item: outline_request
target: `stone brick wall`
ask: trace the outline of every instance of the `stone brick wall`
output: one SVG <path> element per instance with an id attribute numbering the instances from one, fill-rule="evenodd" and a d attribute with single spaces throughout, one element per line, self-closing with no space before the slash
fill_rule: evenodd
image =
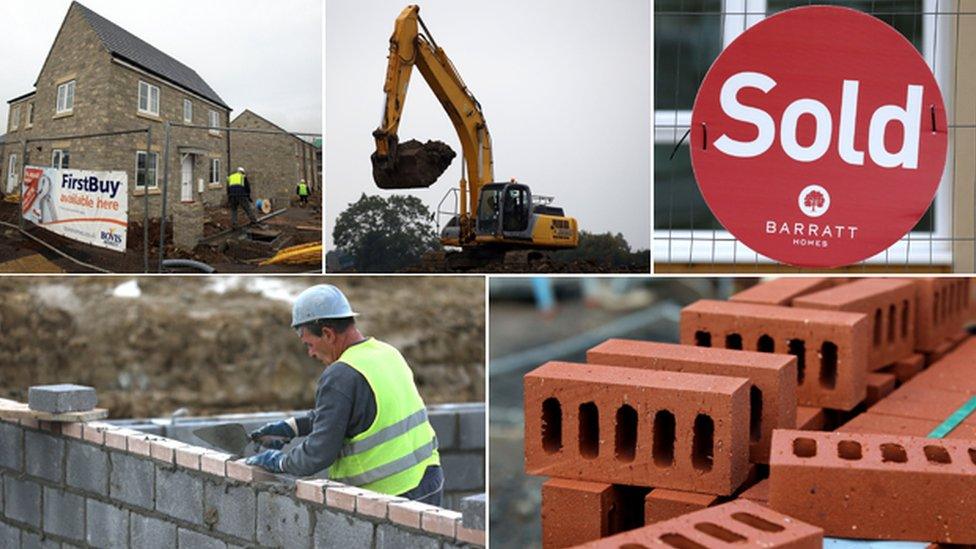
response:
<path id="1" fill-rule="evenodd" d="M 315 153 L 316 149 L 313 145 L 290 135 L 277 135 L 240 132 L 231 132 L 231 161 L 234 169 L 239 166 L 244 167 L 250 180 L 253 198 L 273 198 L 276 208 L 287 204 L 296 197 L 296 186 L 301 179 L 305 179 L 313 191 L 312 200 L 321 198 L 321 178 L 316 168 Z M 247 110 L 232 120 L 231 127 L 237 129 L 267 130 L 282 131 L 282 129 L 265 119 Z"/>
<path id="2" fill-rule="evenodd" d="M 14 548 L 65 545 L 107 547 L 365 547 L 388 548 L 413 547 L 448 548 L 484 543 L 484 519 L 339 484 L 324 480 L 299 480 L 271 475 L 217 452 L 106 423 L 69 424 L 0 420 L 0 546 Z M 483 499 L 473 498 L 464 507 L 484 511 Z"/>

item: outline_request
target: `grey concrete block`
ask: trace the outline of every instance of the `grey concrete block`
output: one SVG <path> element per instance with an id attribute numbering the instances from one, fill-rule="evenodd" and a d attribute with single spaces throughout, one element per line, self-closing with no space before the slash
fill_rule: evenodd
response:
<path id="1" fill-rule="evenodd" d="M 112 452 L 110 458 L 112 464 L 110 478 L 110 497 L 119 501 L 150 510 L 154 509 L 155 487 L 155 465 L 149 458 L 141 458 L 135 455 Z"/>
<path id="2" fill-rule="evenodd" d="M 0 422 L 0 441 L 4 441 L 0 446 L 0 466 L 9 469 L 19 472 L 23 471 L 23 436 L 24 430 L 18 425 Z"/>
<path id="3" fill-rule="evenodd" d="M 83 497 L 49 487 L 43 487 L 43 515 L 44 519 L 43 530 L 47 533 L 54 534 L 66 538 L 79 541 L 85 541 L 85 524 L 84 511 L 86 503 Z"/>
<path id="4" fill-rule="evenodd" d="M 31 532 L 25 531 L 22 532 L 21 549 L 61 549 L 61 543 L 52 539 Z"/>
<path id="5" fill-rule="evenodd" d="M 486 494 L 481 494 L 464 498 L 461 503 L 462 522 L 463 528 L 485 530 L 486 502 Z"/>
<path id="6" fill-rule="evenodd" d="M 180 528 L 178 532 L 178 547 L 181 549 L 226 549 L 226 543 L 218 539 L 199 533 L 193 531 Z"/>
<path id="7" fill-rule="evenodd" d="M 468 453 L 452 454 L 440 455 L 441 464 L 443 468 L 445 477 L 445 491 L 457 491 L 464 490 L 477 491 L 484 490 L 484 455 L 477 453 Z"/>
<path id="8" fill-rule="evenodd" d="M 143 516 L 133 512 L 131 516 L 131 547 L 146 549 L 171 549 L 177 545 L 177 525 L 152 517 Z"/>
<path id="9" fill-rule="evenodd" d="M 13 526 L 0 521 L 0 547 L 9 548 L 16 548 L 20 546 L 21 530 Z"/>
<path id="10" fill-rule="evenodd" d="M 156 477 L 156 509 L 160 512 L 181 520 L 194 524 L 203 525 L 203 481 L 181 470 L 171 470 L 157 466 Z"/>
<path id="11" fill-rule="evenodd" d="M 243 539 L 251 541 L 255 539 L 256 494 L 252 488 L 245 486 L 232 486 L 225 483 L 215 483 L 207 482 L 204 487 L 205 509 L 204 516 L 208 526 L 217 531 Z"/>
<path id="12" fill-rule="evenodd" d="M 376 549 L 440 549 L 440 544 L 439 539 L 399 528 L 391 524 L 378 524 L 376 531 Z"/>
<path id="13" fill-rule="evenodd" d="M 108 454 L 100 447 L 76 441 L 67 441 L 67 457 L 66 480 L 69 486 L 107 496 L 109 471 Z"/>
<path id="14" fill-rule="evenodd" d="M 375 533 L 375 527 L 373 523 L 365 520 L 361 520 L 351 515 L 333 512 L 327 509 L 323 509 L 317 513 L 317 520 L 314 532 L 314 549 L 358 547 L 372 547 Z"/>
<path id="15" fill-rule="evenodd" d="M 20 479 L 7 475 L 4 480 L 4 515 L 10 519 L 41 528 L 41 486 L 25 479 Z"/>
<path id="16" fill-rule="evenodd" d="M 481 410 L 467 410 L 458 414 L 459 422 L 459 443 L 460 449 L 471 450 L 484 450 L 486 440 L 485 419 L 485 412 L 482 408 Z"/>
<path id="17" fill-rule="evenodd" d="M 87 529 L 86 542 L 90 545 L 107 548 L 124 547 L 129 547 L 129 511 L 112 505 L 89 499 L 86 503 Z"/>
<path id="18" fill-rule="evenodd" d="M 97 396 L 94 388 L 85 386 L 70 384 L 49 385 L 35 386 L 29 388 L 28 399 L 28 405 L 31 410 L 47 412 L 56 414 L 61 413 L 80 411 L 87 411 L 93 409 L 97 403 Z"/>
<path id="19" fill-rule="evenodd" d="M 307 546 L 310 521 L 309 510 L 303 505 L 288 497 L 272 493 L 260 492 L 257 498 L 257 540 L 259 544 L 264 545 L 287 547 Z"/>
<path id="20" fill-rule="evenodd" d="M 458 416 L 456 412 L 452 410 L 429 410 L 428 415 L 428 420 L 433 428 L 437 436 L 439 448 L 444 450 L 457 448 L 458 444 Z"/>
<path id="21" fill-rule="evenodd" d="M 63 482 L 64 470 L 63 464 L 65 448 L 64 439 L 41 432 L 31 431 L 25 431 L 26 467 L 28 474 L 58 483 Z"/>

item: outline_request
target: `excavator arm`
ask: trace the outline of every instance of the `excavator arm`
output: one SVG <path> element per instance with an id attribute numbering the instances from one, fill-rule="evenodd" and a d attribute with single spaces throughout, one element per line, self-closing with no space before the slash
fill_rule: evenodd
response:
<path id="1" fill-rule="evenodd" d="M 380 126 L 373 133 L 376 149 L 372 157 L 374 181 L 380 188 L 428 188 L 446 170 L 454 156 L 449 147 L 439 142 L 420 143 L 415 141 L 400 143 L 397 133 L 413 68 L 417 67 L 447 113 L 461 142 L 464 163 L 460 185 L 460 217 L 462 240 L 473 239 L 474 219 L 481 187 L 493 181 L 493 164 L 491 140 L 480 104 L 465 84 L 443 49 L 438 46 L 420 18 L 418 5 L 409 5 L 397 18 L 391 39 L 387 73 L 384 86 L 385 98 Z"/>

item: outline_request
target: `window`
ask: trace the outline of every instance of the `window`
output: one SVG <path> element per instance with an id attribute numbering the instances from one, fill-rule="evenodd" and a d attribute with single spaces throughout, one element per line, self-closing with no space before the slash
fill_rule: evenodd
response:
<path id="1" fill-rule="evenodd" d="M 26 104 L 26 113 L 27 111 L 26 120 L 26 127 L 32 127 L 34 120 L 34 102 Z"/>
<path id="2" fill-rule="evenodd" d="M 789 8 L 808 4 L 807 0 L 656 0 L 655 5 L 654 152 L 654 236 L 656 261 L 685 263 L 768 262 L 729 234 L 713 215 L 701 195 L 692 170 L 687 138 L 682 139 L 690 124 L 692 106 L 699 86 L 710 66 L 724 48 L 747 29 L 767 16 Z M 844 6 L 871 13 L 898 31 L 917 48 L 932 68 L 941 87 L 952 86 L 952 45 L 943 35 L 951 36 L 950 17 L 935 18 L 936 0 L 832 0 L 820 3 Z M 950 253 L 948 239 L 951 222 L 948 201 L 952 186 L 944 178 L 935 201 L 910 234 L 912 240 L 925 240 L 925 246 L 901 240 L 867 262 L 880 263 L 909 260 L 927 263 L 939 262 L 939 247 L 944 246 L 946 259 Z"/>
<path id="3" fill-rule="evenodd" d="M 211 128 L 210 133 L 212 134 L 219 135 L 221 131 L 212 129 L 220 126 L 220 116 L 218 111 L 210 110 L 209 113 L 209 125 Z"/>
<path id="4" fill-rule="evenodd" d="M 52 160 L 51 164 L 53 168 L 62 169 L 69 169 L 70 165 L 70 152 L 66 150 L 55 149 L 52 154 Z"/>
<path id="5" fill-rule="evenodd" d="M 210 161 L 210 183 L 221 183 L 220 159 L 216 158 L 212 158 Z"/>
<path id="6" fill-rule="evenodd" d="M 148 154 L 142 150 L 136 153 L 137 157 L 136 174 L 136 187 L 146 187 L 148 181 L 148 187 L 153 188 L 158 187 L 158 176 L 157 172 L 158 160 L 158 153 L 152 153 Z"/>
<path id="7" fill-rule="evenodd" d="M 59 85 L 57 93 L 56 114 L 60 114 L 71 113 L 73 110 L 73 105 L 75 94 L 75 81 L 72 81 Z"/>
<path id="8" fill-rule="evenodd" d="M 11 108 L 10 123 L 10 130 L 13 131 L 18 129 L 20 121 L 20 105 L 16 105 Z"/>
<path id="9" fill-rule="evenodd" d="M 159 111 L 160 91 L 158 87 L 149 84 L 145 82 L 139 81 L 139 93 L 138 112 L 159 116 Z"/>
<path id="10" fill-rule="evenodd" d="M 188 124 L 192 124 L 193 118 L 193 106 L 192 101 L 188 99 L 184 99 L 183 106 L 183 119 L 184 123 Z"/>

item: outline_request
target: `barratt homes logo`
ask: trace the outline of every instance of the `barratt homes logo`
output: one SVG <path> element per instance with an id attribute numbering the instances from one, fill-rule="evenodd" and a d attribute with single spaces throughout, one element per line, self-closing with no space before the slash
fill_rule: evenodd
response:
<path id="1" fill-rule="evenodd" d="M 830 206 L 830 195 L 824 187 L 817 185 L 809 185 L 800 192 L 798 199 L 798 204 L 802 212 L 809 217 L 814 218 L 820 217 L 827 212 Z"/>
<path id="2" fill-rule="evenodd" d="M 804 6 L 770 15 L 741 34 L 722 51 L 702 81 L 692 111 L 688 141 L 695 177 L 702 196 L 716 218 L 736 239 L 765 257 L 790 265 L 820 268 L 850 265 L 885 251 L 912 229 L 932 202 L 946 166 L 948 134 L 946 111 L 938 82 L 918 50 L 886 22 L 859 11 L 833 6 Z"/>

